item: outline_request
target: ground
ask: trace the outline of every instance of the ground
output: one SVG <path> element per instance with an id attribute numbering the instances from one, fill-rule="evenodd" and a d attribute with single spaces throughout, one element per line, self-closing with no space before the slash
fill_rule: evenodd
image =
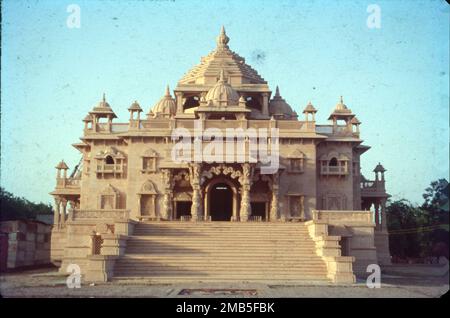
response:
<path id="1" fill-rule="evenodd" d="M 56 268 L 50 267 L 2 273 L 0 277 L 0 291 L 2 297 L 140 297 L 265 297 L 269 298 L 292 297 L 365 297 L 369 298 L 388 297 L 398 298 L 421 297 L 439 297 L 448 292 L 449 286 L 449 278 L 448 269 L 442 274 L 437 273 L 436 268 L 432 269 L 423 268 L 422 272 L 433 273 L 428 275 L 398 268 L 390 273 L 382 275 L 381 288 L 371 289 L 367 287 L 364 280 L 360 279 L 353 285 L 337 285 L 325 283 L 304 282 L 300 283 L 252 283 L 246 282 L 230 283 L 215 283 L 211 282 L 197 283 L 176 283 L 160 284 L 138 281 L 112 282 L 92 285 L 83 282 L 80 288 L 69 289 L 66 285 L 66 277 L 58 273 Z"/>

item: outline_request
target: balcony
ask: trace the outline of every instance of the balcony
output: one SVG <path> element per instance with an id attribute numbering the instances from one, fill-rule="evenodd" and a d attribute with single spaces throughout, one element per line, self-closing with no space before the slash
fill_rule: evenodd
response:
<path id="1" fill-rule="evenodd" d="M 97 165 L 97 173 L 121 173 L 123 172 L 123 168 L 122 164 L 108 164 L 104 163 L 106 164 L 101 164 Z"/>
<path id="2" fill-rule="evenodd" d="M 349 174 L 348 167 L 346 166 L 321 166 L 321 174 L 324 175 L 347 175 Z"/>
<path id="3" fill-rule="evenodd" d="M 55 189 L 50 193 L 53 195 L 58 195 L 65 196 L 63 195 L 72 196 L 79 196 L 81 190 L 80 186 L 81 180 L 80 178 L 71 178 L 57 177 L 56 180 L 56 185 Z"/>
<path id="4" fill-rule="evenodd" d="M 372 181 L 368 180 L 364 180 L 361 184 L 361 196 L 364 197 L 384 197 L 386 196 L 385 181 L 383 180 L 378 180 Z"/>

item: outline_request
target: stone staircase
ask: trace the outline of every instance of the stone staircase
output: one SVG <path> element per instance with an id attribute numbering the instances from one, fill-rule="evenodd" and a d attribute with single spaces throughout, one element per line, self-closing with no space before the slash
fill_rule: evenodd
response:
<path id="1" fill-rule="evenodd" d="M 222 222 L 142 222 L 136 225 L 133 235 L 128 238 L 125 254 L 115 263 L 113 280 L 144 279 L 154 281 L 263 281 L 328 281 L 326 264 L 315 252 L 315 244 L 309 235 L 304 223 Z"/>

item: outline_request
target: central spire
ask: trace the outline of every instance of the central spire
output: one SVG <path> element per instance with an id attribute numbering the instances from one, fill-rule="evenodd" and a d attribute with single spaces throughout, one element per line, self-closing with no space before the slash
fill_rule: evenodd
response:
<path id="1" fill-rule="evenodd" d="M 218 82 L 220 83 L 224 83 L 226 82 L 225 80 L 224 69 L 222 68 L 220 72 L 219 78 Z"/>
<path id="2" fill-rule="evenodd" d="M 222 26 L 221 29 L 219 36 L 216 38 L 217 48 L 228 48 L 228 45 L 227 45 L 230 39 L 229 38 L 226 34 L 224 26 Z"/>

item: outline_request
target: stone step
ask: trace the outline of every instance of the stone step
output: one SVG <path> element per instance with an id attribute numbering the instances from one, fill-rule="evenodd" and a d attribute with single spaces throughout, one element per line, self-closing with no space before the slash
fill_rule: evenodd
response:
<path id="1" fill-rule="evenodd" d="M 309 259 L 299 260 L 294 259 L 286 260 L 272 260 L 246 259 L 236 260 L 225 258 L 221 260 L 215 260 L 214 262 L 210 262 L 206 265 L 209 266 L 218 265 L 222 266 L 225 264 L 238 264 L 260 266 L 265 266 L 263 267 L 272 266 L 276 266 L 280 265 L 293 266 L 320 265 L 326 265 L 320 260 Z M 131 265 L 135 266 L 142 265 L 171 265 L 186 264 L 205 265 L 204 259 L 181 259 L 179 260 L 171 258 L 154 260 L 156 259 L 134 259 L 121 259 L 115 264 L 126 265 Z"/>
<path id="2" fill-rule="evenodd" d="M 119 267 L 114 270 L 116 274 L 132 273 L 136 275 L 145 273 L 147 275 L 155 275 L 181 273 L 211 274 L 230 275 L 240 274 L 242 275 L 246 274 L 251 275 L 278 275 L 282 274 L 291 275 L 297 275 L 297 276 L 310 274 L 317 275 L 326 274 L 327 272 L 326 268 L 318 268 L 314 269 L 308 268 L 293 268 L 288 271 L 281 271 L 276 268 L 241 268 L 237 267 L 227 272 L 223 267 L 207 268 L 209 269 L 194 267 L 190 267 L 186 268 L 178 267 L 165 268 L 161 267 L 147 267 L 149 268 L 139 267 L 131 269 L 127 267 Z"/>
<path id="3" fill-rule="evenodd" d="M 244 277 L 236 276 L 238 277 L 224 276 L 193 276 L 195 275 L 187 276 L 162 276 L 158 277 L 152 276 L 142 276 L 137 275 L 131 276 L 125 273 L 125 274 L 117 275 L 112 278 L 111 281 L 123 284 L 143 284 L 147 283 L 152 284 L 173 283 L 182 282 L 186 283 L 191 282 L 245 282 L 262 282 L 266 283 L 269 282 L 273 284 L 276 283 L 282 284 L 291 283 L 301 283 L 305 282 L 312 283 L 316 282 L 319 284 L 327 284 L 331 281 L 324 275 L 304 275 L 293 277 L 289 277 L 277 278 L 277 276 L 269 277 L 266 276 L 262 277 Z"/>
<path id="4" fill-rule="evenodd" d="M 141 237 L 134 236 L 126 240 L 128 244 L 132 243 L 136 243 L 149 244 L 153 242 L 164 243 L 171 243 L 175 244 L 181 243 L 188 244 L 207 243 L 228 245 L 233 244 L 243 244 L 250 245 L 255 244 L 265 246 L 269 244 L 274 245 L 288 245 L 311 246 L 316 244 L 313 241 L 292 239 L 292 238 L 281 239 L 277 238 L 270 239 L 266 238 L 254 238 L 246 240 L 243 240 L 239 238 L 228 238 L 224 239 L 213 237 L 200 237 L 202 238 L 195 237 L 175 238 L 177 239 L 172 238 L 154 237 L 145 236 Z"/>
<path id="5" fill-rule="evenodd" d="M 297 256 L 292 256 L 283 254 L 279 255 L 269 254 L 261 255 L 263 254 L 236 255 L 225 254 L 223 255 L 215 255 L 215 258 L 213 260 L 208 254 L 201 254 L 193 255 L 195 254 L 177 255 L 163 255 L 153 254 L 137 253 L 135 254 L 128 254 L 121 257 L 118 261 L 126 260 L 129 259 L 134 261 L 142 259 L 155 260 L 164 260 L 168 259 L 173 260 L 202 260 L 200 261 L 208 260 L 212 262 L 226 260 L 230 259 L 235 262 L 235 258 L 238 258 L 244 260 L 267 261 L 286 260 L 300 261 L 307 260 L 313 260 L 319 262 L 323 262 L 322 259 L 315 254 L 306 254 L 301 256 L 305 257 L 299 260 Z"/>
<path id="6" fill-rule="evenodd" d="M 201 271 L 229 270 L 224 265 L 228 263 L 220 264 L 221 263 L 213 264 L 207 264 L 207 265 L 199 263 L 189 263 L 185 262 L 165 264 L 166 263 L 156 263 L 152 262 L 146 263 L 142 262 L 135 264 L 118 262 L 115 266 L 116 269 L 122 269 L 126 268 L 134 271 L 141 270 L 152 270 L 156 268 L 169 271 L 176 269 L 176 270 L 193 269 Z M 271 265 L 266 263 L 259 264 L 253 263 L 236 263 L 232 266 L 232 270 L 257 271 L 273 270 L 279 272 L 283 272 L 278 265 L 282 264 Z M 310 263 L 312 264 L 304 264 L 300 263 L 296 264 L 288 263 L 283 265 L 290 270 L 286 272 L 290 272 L 298 270 L 302 271 L 306 270 L 311 271 L 321 271 L 326 269 L 325 265 Z"/>
<path id="7" fill-rule="evenodd" d="M 214 235 L 227 235 L 231 234 L 250 235 L 307 235 L 309 236 L 309 232 L 301 230 L 288 230 L 290 231 L 282 230 L 278 231 L 266 230 L 235 230 L 229 229 L 225 230 L 213 229 L 197 229 L 195 230 L 191 229 L 187 230 L 183 230 L 177 229 L 178 230 L 148 229 L 145 230 L 141 229 L 136 229 L 133 231 L 134 235 L 175 235 L 187 235 L 191 234 Z"/>
<path id="8" fill-rule="evenodd" d="M 133 233 L 129 238 L 156 238 L 178 240 L 186 238 L 200 239 L 205 238 L 230 239 L 253 240 L 275 240 L 273 239 L 282 240 L 303 240 L 311 238 L 308 234 L 288 234 L 290 233 L 282 234 L 262 233 L 258 234 L 244 233 L 228 233 L 224 234 L 220 233 L 207 233 L 197 232 L 195 233 L 185 233 L 183 234 L 179 233 L 175 235 L 162 233 Z"/>
<path id="9" fill-rule="evenodd" d="M 203 226 L 208 227 L 234 227 L 232 228 L 241 227 L 305 227 L 305 224 L 302 222 L 241 222 L 219 221 L 202 221 L 198 222 L 186 221 L 142 221 L 138 223 L 135 226 L 144 227 L 148 226 L 173 227 L 194 226 L 199 227 Z"/>
<path id="10" fill-rule="evenodd" d="M 256 279 L 267 280 L 272 278 L 276 278 L 277 280 L 284 279 L 322 279 L 322 280 L 326 279 L 326 272 L 306 274 L 306 273 L 287 274 L 281 273 L 255 273 L 245 272 L 221 273 L 193 272 L 181 271 L 177 272 L 173 271 L 174 272 L 134 272 L 131 274 L 127 272 L 117 272 L 115 277 L 131 277 L 135 276 L 140 277 L 183 277 L 195 277 L 201 279 L 207 278 L 222 279 L 237 279 L 241 280 Z"/>
<path id="11" fill-rule="evenodd" d="M 243 252 L 231 251 L 213 251 L 183 250 L 172 250 L 168 251 L 162 250 L 149 250 L 135 249 L 133 250 L 129 250 L 126 255 L 160 255 L 162 256 L 171 254 L 177 257 L 184 255 L 193 255 L 197 257 L 207 257 L 210 259 L 213 257 L 233 257 L 237 258 L 242 257 L 254 257 L 279 258 L 285 259 L 286 258 L 290 258 L 297 259 L 305 257 L 318 257 L 313 251 L 307 252 L 297 252 L 288 254 L 279 252 L 277 253 L 269 252 L 264 250 L 258 251 L 247 251 Z"/>
<path id="12" fill-rule="evenodd" d="M 159 251 L 151 250 L 143 250 L 137 249 L 128 251 L 126 255 L 161 255 L 161 256 L 173 254 L 174 256 L 179 257 L 182 255 L 195 255 L 197 258 L 202 256 L 210 258 L 215 257 L 266 257 L 270 259 L 273 258 L 291 258 L 296 259 L 306 257 L 318 257 L 314 252 L 304 252 L 300 253 L 298 252 L 289 254 L 283 253 L 271 253 L 263 250 L 255 252 L 248 251 L 244 253 L 233 252 L 227 251 L 216 252 L 212 251 L 190 251 L 174 250 L 170 251 L 158 250 Z"/>
<path id="13" fill-rule="evenodd" d="M 177 248 L 190 247 L 197 248 L 216 249 L 220 248 L 229 249 L 254 249 L 252 248 L 276 249 L 281 250 L 279 249 L 289 250 L 293 249 L 298 250 L 306 250 L 315 249 L 315 246 L 312 244 L 304 244 L 300 243 L 294 244 L 284 244 L 270 243 L 266 244 L 250 243 L 246 244 L 244 243 L 234 244 L 230 243 L 226 244 L 223 242 L 180 242 L 172 243 L 157 241 L 158 242 L 150 241 L 147 242 L 143 241 L 134 241 L 132 242 L 128 242 L 127 247 L 134 247 L 139 248 L 143 247 L 154 248 Z"/>
<path id="14" fill-rule="evenodd" d="M 134 232 L 128 239 L 124 256 L 117 260 L 115 267 L 115 280 L 127 280 L 131 278 L 146 279 L 152 282 L 159 281 L 211 281 L 286 280 L 298 281 L 303 280 L 328 281 L 326 263 L 316 253 L 315 244 L 310 237 L 306 226 L 302 223 L 234 222 L 149 222 L 136 225 Z"/>

